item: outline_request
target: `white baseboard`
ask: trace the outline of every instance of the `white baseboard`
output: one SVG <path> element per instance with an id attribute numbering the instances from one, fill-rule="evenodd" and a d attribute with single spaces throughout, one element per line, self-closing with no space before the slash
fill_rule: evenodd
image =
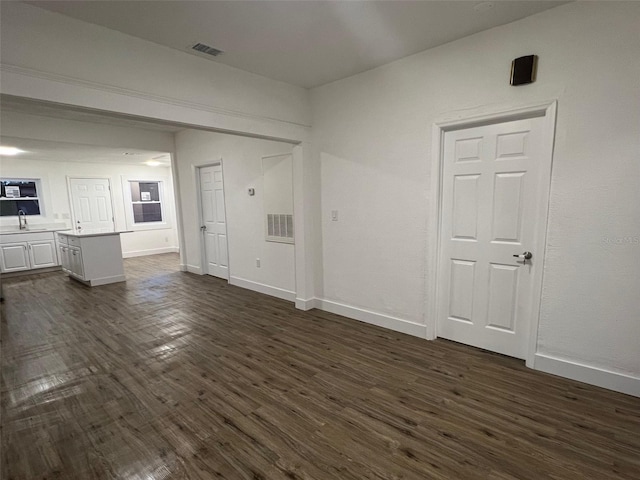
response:
<path id="1" fill-rule="evenodd" d="M 187 264 L 180 267 L 185 267 L 186 271 L 192 273 L 200 275 L 203 275 L 202 269 L 200 266 L 192 265 Z"/>
<path id="2" fill-rule="evenodd" d="M 640 378 L 583 364 L 570 360 L 552 356 L 546 354 L 536 353 L 533 368 L 537 370 L 589 384 L 634 396 L 640 397 Z"/>
<path id="3" fill-rule="evenodd" d="M 318 308 L 319 300 L 315 298 L 305 299 L 296 298 L 295 301 L 295 306 L 296 308 L 301 310 L 306 311 L 316 308 Z"/>
<path id="4" fill-rule="evenodd" d="M 231 276 L 229 279 L 229 283 L 236 286 L 279 298 L 293 302 L 295 301 L 295 292 L 248 280 Z"/>
<path id="5" fill-rule="evenodd" d="M 427 329 L 426 325 L 413 322 L 371 311 L 323 299 L 316 299 L 316 308 L 360 321 L 414 336 L 422 338 L 426 338 Z"/>
<path id="6" fill-rule="evenodd" d="M 182 264 L 182 262 L 179 266 L 179 270 L 183 272 L 187 272 L 188 270 L 188 268 L 186 264 Z"/>
<path id="7" fill-rule="evenodd" d="M 167 253 L 178 253 L 179 251 L 178 247 L 165 247 L 153 249 L 123 252 L 123 258 L 131 258 L 135 257 L 151 255 Z"/>
<path id="8" fill-rule="evenodd" d="M 127 281 L 125 275 L 116 275 L 118 276 L 105 277 L 89 280 L 91 281 L 83 282 L 88 284 L 93 287 L 94 286 L 99 286 L 114 283 L 123 282 Z"/>

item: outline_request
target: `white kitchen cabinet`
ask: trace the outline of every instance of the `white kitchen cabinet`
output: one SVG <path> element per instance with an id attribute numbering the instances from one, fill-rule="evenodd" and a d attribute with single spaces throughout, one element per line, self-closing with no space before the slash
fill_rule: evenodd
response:
<path id="1" fill-rule="evenodd" d="M 18 271 L 29 270 L 30 266 L 29 257 L 27 253 L 27 245 L 25 241 L 20 243 L 0 245 L 2 273 L 6 273 Z"/>
<path id="2" fill-rule="evenodd" d="M 58 265 L 58 257 L 56 252 L 55 241 L 53 232 L 27 232 L 23 233 L 4 234 L 0 235 L 0 269 L 2 273 L 8 273 L 43 268 L 54 267 Z"/>
<path id="3" fill-rule="evenodd" d="M 71 273 L 70 255 L 69 246 L 66 244 L 62 244 L 59 237 L 59 256 L 62 269 L 65 273 Z"/>
<path id="4" fill-rule="evenodd" d="M 50 240 L 45 240 L 30 242 L 28 242 L 28 250 L 31 268 L 43 268 L 56 266 L 58 262 L 55 245 L 55 241 L 52 239 Z"/>
<path id="5" fill-rule="evenodd" d="M 70 270 L 73 275 L 77 278 L 82 280 L 86 280 L 84 270 L 84 266 L 82 256 L 82 250 L 77 247 L 70 247 Z"/>
<path id="6" fill-rule="evenodd" d="M 90 286 L 94 286 L 125 281 L 124 270 L 119 232 L 99 233 L 91 233 L 83 232 L 79 233 L 59 232 L 58 236 L 59 248 L 63 271 L 69 274 L 73 278 Z"/>

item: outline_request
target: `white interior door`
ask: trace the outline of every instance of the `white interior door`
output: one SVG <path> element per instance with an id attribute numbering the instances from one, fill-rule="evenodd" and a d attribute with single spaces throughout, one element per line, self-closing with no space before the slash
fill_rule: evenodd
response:
<path id="1" fill-rule="evenodd" d="M 202 210 L 201 215 L 202 223 L 201 230 L 203 235 L 205 256 L 205 273 L 229 280 L 227 237 L 223 179 L 221 163 L 213 166 L 199 168 L 201 203 Z"/>
<path id="2" fill-rule="evenodd" d="M 108 232 L 114 230 L 114 221 L 112 209 L 112 204 L 109 180 L 105 178 L 70 178 L 69 183 L 74 224 L 74 228 L 81 230 L 89 230 L 97 232 Z"/>
<path id="3" fill-rule="evenodd" d="M 544 120 L 540 117 L 446 132 L 444 137 L 439 268 L 437 336 L 449 339 L 525 360 L 527 354 L 533 304 L 538 301 L 535 285 L 542 273 L 543 247 L 539 230 L 546 228 L 547 183 L 551 160 L 543 148 Z M 525 252 L 532 252 L 530 260 L 516 257 Z"/>

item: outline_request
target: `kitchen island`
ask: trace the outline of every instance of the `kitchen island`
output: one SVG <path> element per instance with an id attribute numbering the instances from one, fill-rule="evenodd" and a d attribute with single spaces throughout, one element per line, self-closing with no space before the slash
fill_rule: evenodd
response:
<path id="1" fill-rule="evenodd" d="M 104 232 L 88 230 L 66 230 L 57 233 L 62 270 L 72 278 L 89 286 L 96 286 L 125 281 L 120 235 L 126 231 L 116 231 Z"/>

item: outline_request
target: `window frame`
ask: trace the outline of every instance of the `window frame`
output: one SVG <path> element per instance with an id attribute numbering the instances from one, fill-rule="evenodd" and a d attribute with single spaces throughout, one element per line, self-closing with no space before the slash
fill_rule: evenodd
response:
<path id="1" fill-rule="evenodd" d="M 30 214 L 25 212 L 28 217 L 42 217 L 45 215 L 43 202 L 42 179 L 30 177 L 31 178 L 19 177 L 0 177 L 0 182 L 31 182 L 35 183 L 36 197 L 0 197 L 0 202 L 16 201 L 23 200 L 36 201 L 38 206 L 39 213 L 35 214 Z M 0 218 L 9 218 L 14 217 L 18 214 L 2 215 L 0 213 Z"/>
<path id="2" fill-rule="evenodd" d="M 129 176 L 122 176 L 122 186 L 125 203 L 125 218 L 127 229 L 133 231 L 171 229 L 170 212 L 169 206 L 166 200 L 165 187 L 167 179 L 163 177 Z M 155 203 L 160 205 L 162 220 L 157 222 L 135 222 L 134 205 L 144 204 Z M 154 183 L 158 184 L 158 201 L 134 201 L 132 197 L 131 186 L 133 182 L 142 183 Z"/>

